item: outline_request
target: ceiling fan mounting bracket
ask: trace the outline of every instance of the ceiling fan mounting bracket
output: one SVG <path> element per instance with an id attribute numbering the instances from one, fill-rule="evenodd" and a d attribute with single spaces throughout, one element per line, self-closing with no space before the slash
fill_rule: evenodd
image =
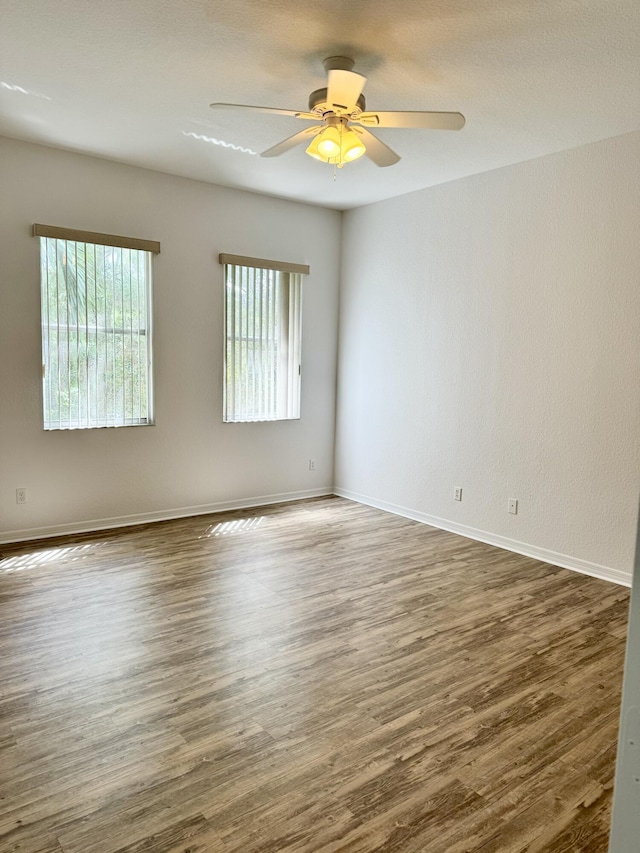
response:
<path id="1" fill-rule="evenodd" d="M 354 64 L 354 60 L 350 58 L 342 56 L 334 56 L 326 58 L 323 62 L 323 66 L 326 73 L 332 70 L 352 71 Z"/>

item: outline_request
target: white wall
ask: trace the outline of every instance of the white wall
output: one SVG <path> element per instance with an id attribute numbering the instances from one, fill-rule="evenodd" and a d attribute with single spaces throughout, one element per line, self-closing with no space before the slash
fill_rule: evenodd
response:
<path id="1" fill-rule="evenodd" d="M 635 133 L 378 203 L 345 213 L 340 318 L 336 483 L 338 492 L 558 563 L 624 581 L 631 577 L 640 471 L 640 134 Z M 507 500 L 518 498 L 519 514 L 507 514 Z M 463 502 L 453 502 L 454 486 L 463 486 Z"/>
<path id="2" fill-rule="evenodd" d="M 341 214 L 335 212 L 200 183 L 10 140 L 0 141 L 0 540 L 108 523 L 331 490 Z M 624 580 L 631 573 L 640 473 L 640 239 L 640 134 L 632 134 L 361 208 L 344 214 L 338 430 L 335 480 L 337 491 L 566 565 Z M 38 241 L 29 235 L 35 221 L 160 240 L 163 252 L 154 261 L 156 427 L 46 433 L 41 429 Z M 225 425 L 221 423 L 222 287 L 218 251 L 310 262 L 311 274 L 305 284 L 302 420 L 275 424 Z M 16 487 L 28 488 L 28 504 L 15 505 Z M 518 516 L 505 512 L 509 496 L 520 500 Z M 452 502 L 453 486 L 463 486 L 463 503 Z M 316 472 L 308 472 L 308 457 L 316 458 Z"/>
<path id="3" fill-rule="evenodd" d="M 182 179 L 66 152 L 0 138 L 0 540 L 154 516 L 313 492 L 329 492 L 332 487 L 339 258 L 341 215 L 336 212 Z M 156 427 L 46 432 L 42 431 L 39 311 L 39 241 L 29 235 L 33 222 L 160 240 L 162 253 L 154 259 L 154 326 Z M 222 423 L 222 271 L 216 259 L 220 251 L 311 264 L 311 273 L 304 282 L 302 419 L 298 421 L 239 425 Z M 16 506 L 15 488 L 27 487 L 28 504 Z M 316 471 L 308 471 L 308 458 L 316 459 Z"/>

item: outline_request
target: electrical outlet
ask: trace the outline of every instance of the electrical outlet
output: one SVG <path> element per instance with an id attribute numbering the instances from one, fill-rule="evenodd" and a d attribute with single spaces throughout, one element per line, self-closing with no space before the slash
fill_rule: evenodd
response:
<path id="1" fill-rule="evenodd" d="M 309 471 L 315 471 L 316 469 L 316 464 L 314 459 L 309 459 Z"/>
<path id="2" fill-rule="evenodd" d="M 462 501 L 462 487 L 456 487 L 454 490 L 454 500 L 457 501 Z"/>
<path id="3" fill-rule="evenodd" d="M 518 510 L 518 500 L 516 499 L 509 499 L 508 504 L 508 512 L 511 514 L 517 514 Z"/>
<path id="4" fill-rule="evenodd" d="M 27 492 L 26 488 L 16 488 L 16 504 L 26 504 L 27 500 Z"/>

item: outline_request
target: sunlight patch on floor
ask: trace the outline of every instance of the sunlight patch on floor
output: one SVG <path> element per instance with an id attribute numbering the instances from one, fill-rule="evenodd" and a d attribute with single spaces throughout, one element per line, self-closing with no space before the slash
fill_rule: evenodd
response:
<path id="1" fill-rule="evenodd" d="M 256 528 L 265 520 L 264 516 L 251 517 L 251 518 L 222 522 L 210 526 L 200 538 L 209 538 L 222 536 L 242 534 L 250 531 Z"/>
<path id="2" fill-rule="evenodd" d="M 40 550 L 2 559 L 0 557 L 0 573 L 7 574 L 45 566 L 61 562 L 73 561 L 87 557 L 86 552 L 96 547 L 96 543 L 87 543 L 82 545 L 60 547 Z"/>

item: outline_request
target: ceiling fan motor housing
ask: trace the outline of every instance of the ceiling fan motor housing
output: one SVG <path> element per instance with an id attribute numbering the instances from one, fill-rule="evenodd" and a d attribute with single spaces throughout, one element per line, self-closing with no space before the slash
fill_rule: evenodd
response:
<path id="1" fill-rule="evenodd" d="M 309 97 L 309 111 L 318 113 L 319 115 L 323 115 L 328 112 L 335 113 L 334 105 L 328 103 L 327 98 L 328 89 L 325 87 L 316 90 L 311 93 Z M 362 93 L 357 100 L 355 109 L 349 114 L 351 115 L 365 111 L 366 102 L 365 97 Z"/>

